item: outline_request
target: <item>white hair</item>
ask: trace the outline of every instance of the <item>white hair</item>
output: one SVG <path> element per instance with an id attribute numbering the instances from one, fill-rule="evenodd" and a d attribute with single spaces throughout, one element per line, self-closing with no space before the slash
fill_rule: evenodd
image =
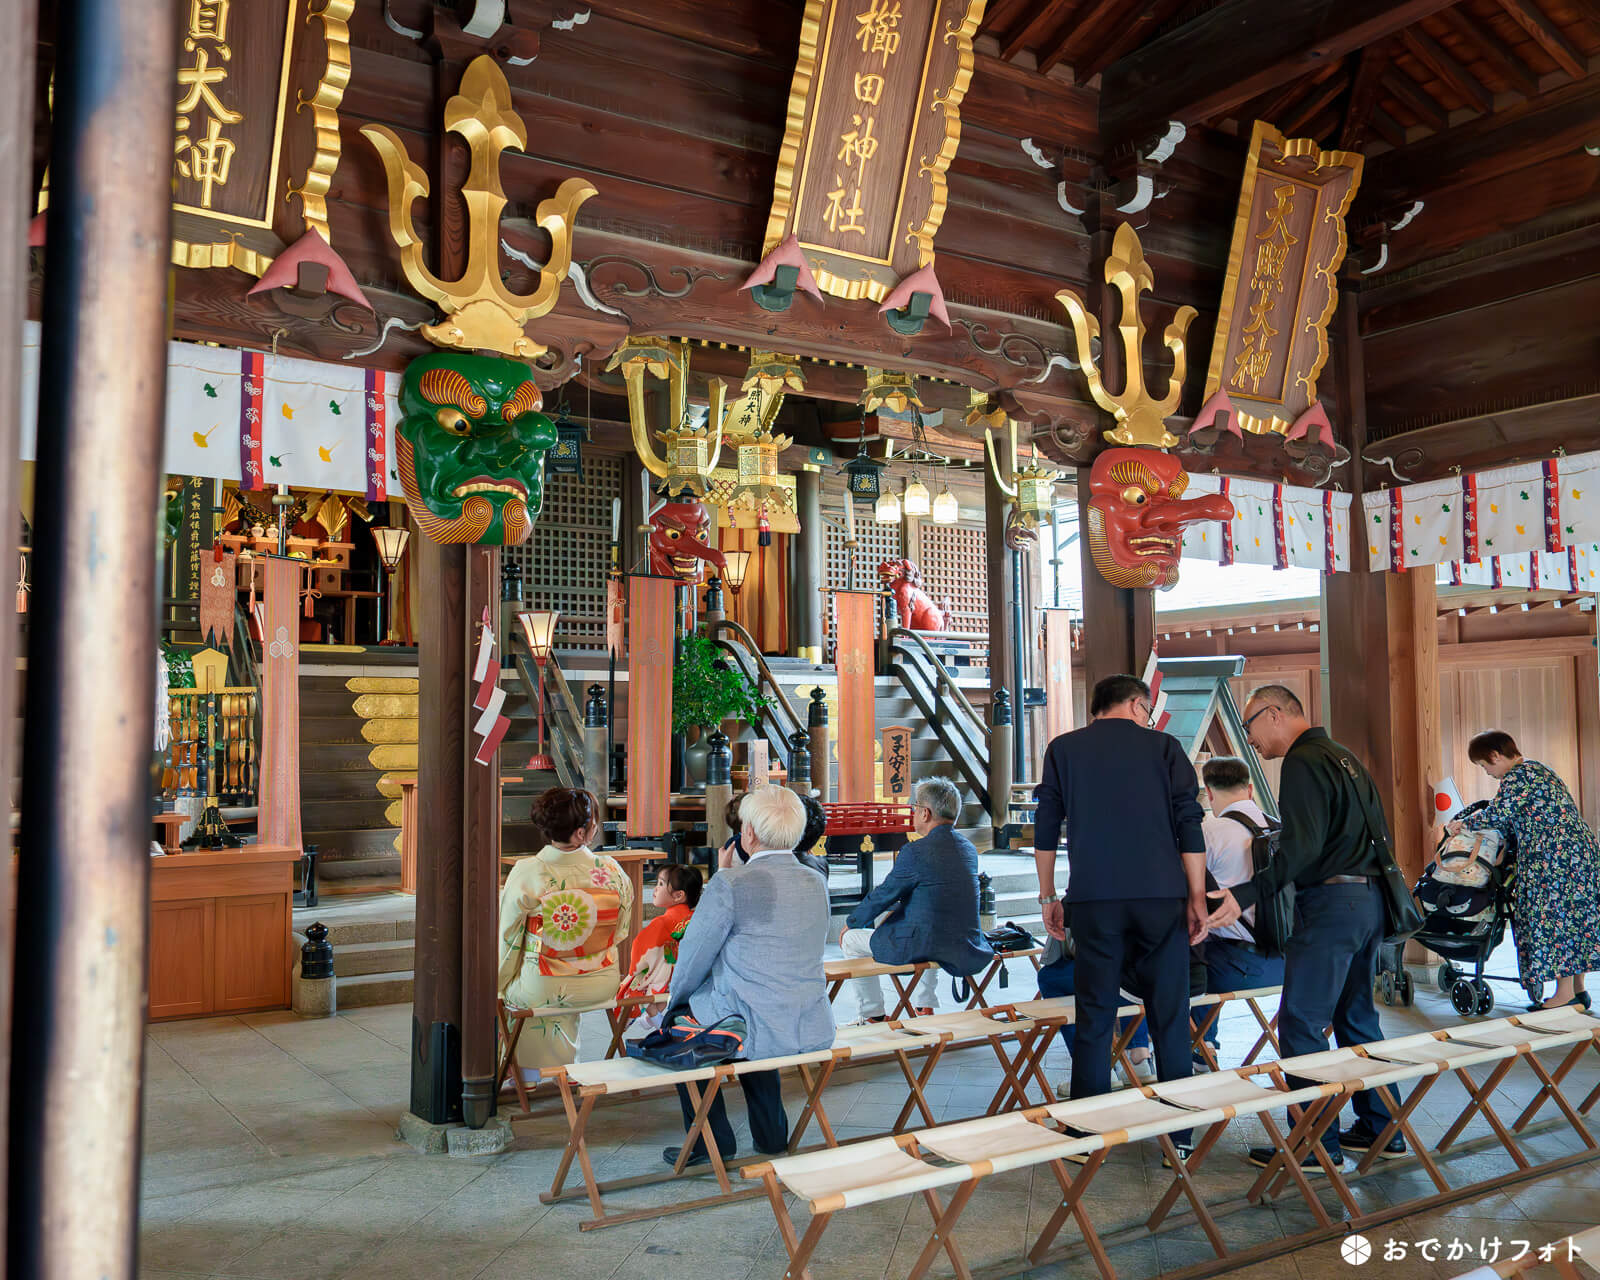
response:
<path id="1" fill-rule="evenodd" d="M 804 833 L 806 822 L 805 809 L 798 795 L 785 787 L 770 783 L 751 789 L 740 801 L 739 816 L 743 828 L 752 832 L 764 849 L 794 849 Z"/>

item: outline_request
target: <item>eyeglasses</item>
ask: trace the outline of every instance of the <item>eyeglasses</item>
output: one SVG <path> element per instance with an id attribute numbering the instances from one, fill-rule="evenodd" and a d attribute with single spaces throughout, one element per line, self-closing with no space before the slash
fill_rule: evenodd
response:
<path id="1" fill-rule="evenodd" d="M 1243 728 L 1248 736 L 1252 725 L 1254 721 L 1267 711 L 1277 709 L 1271 704 L 1267 704 L 1251 715 L 1243 721 Z"/>
<path id="2" fill-rule="evenodd" d="M 1135 709 L 1141 713 L 1148 724 L 1153 715 L 1153 708 L 1151 704 L 1144 700 L 1140 699 L 1135 702 Z"/>

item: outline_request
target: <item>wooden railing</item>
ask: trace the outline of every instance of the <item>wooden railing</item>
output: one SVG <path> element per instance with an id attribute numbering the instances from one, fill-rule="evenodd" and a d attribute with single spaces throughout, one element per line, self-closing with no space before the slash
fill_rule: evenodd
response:
<path id="1" fill-rule="evenodd" d="M 760 727 L 774 751 L 776 759 L 787 760 L 790 748 L 789 739 L 796 730 L 804 730 L 807 724 L 797 713 L 763 657 L 755 640 L 743 626 L 730 619 L 722 619 L 711 626 L 711 637 L 735 662 L 743 674 L 754 683 L 758 691 L 771 694 L 771 708 Z M 719 638 L 725 633 L 733 636 L 738 644 Z"/>
<path id="2" fill-rule="evenodd" d="M 991 808 L 988 787 L 989 743 L 988 726 L 957 685 L 936 652 L 918 632 L 896 627 L 890 631 L 891 669 L 921 711 L 961 775 L 985 809 Z"/>

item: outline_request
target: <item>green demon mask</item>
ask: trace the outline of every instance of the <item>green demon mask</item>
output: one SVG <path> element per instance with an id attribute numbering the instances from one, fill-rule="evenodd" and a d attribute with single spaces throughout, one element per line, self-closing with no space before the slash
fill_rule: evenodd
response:
<path id="1" fill-rule="evenodd" d="M 516 546 L 525 540 L 542 506 L 545 456 L 559 438 L 553 421 L 538 411 L 543 400 L 524 363 L 506 359 L 457 354 L 437 354 L 416 359 L 406 370 L 398 402 L 403 416 L 396 434 L 397 469 L 407 504 L 421 531 L 435 542 Z"/>

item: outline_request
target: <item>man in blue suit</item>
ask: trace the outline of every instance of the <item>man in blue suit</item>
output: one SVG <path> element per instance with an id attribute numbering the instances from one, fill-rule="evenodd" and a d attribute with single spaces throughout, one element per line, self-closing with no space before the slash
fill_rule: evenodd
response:
<path id="1" fill-rule="evenodd" d="M 913 826 L 919 838 L 901 850 L 889 875 L 848 915 L 841 937 L 841 949 L 847 958 L 870 956 L 881 963 L 899 965 L 930 961 L 961 978 L 981 972 L 995 956 L 980 928 L 977 850 L 954 828 L 960 810 L 960 794 L 948 779 L 931 778 L 917 785 L 914 795 Z M 860 1015 L 866 1021 L 883 1021 L 885 1005 L 879 977 L 854 978 Z M 912 996 L 918 1016 L 934 1012 L 939 969 L 930 968 L 922 975 Z"/>

